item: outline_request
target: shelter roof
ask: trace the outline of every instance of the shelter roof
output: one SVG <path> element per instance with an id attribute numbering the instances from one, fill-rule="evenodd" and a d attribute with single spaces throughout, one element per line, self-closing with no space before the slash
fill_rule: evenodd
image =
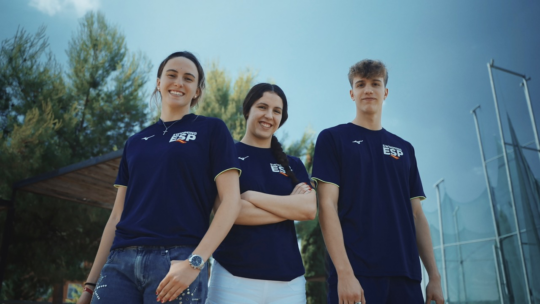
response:
<path id="1" fill-rule="evenodd" d="M 18 182 L 14 186 L 15 189 L 86 204 L 103 208 L 112 209 L 117 192 L 113 185 L 115 180 L 122 155 L 123 149 L 122 149 L 61 168 L 53 171 Z"/>

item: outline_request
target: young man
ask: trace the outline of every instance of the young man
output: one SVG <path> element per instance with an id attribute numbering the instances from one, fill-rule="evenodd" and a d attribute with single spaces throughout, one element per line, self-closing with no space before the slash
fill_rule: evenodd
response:
<path id="1" fill-rule="evenodd" d="M 435 262 L 428 224 L 419 202 L 425 198 L 412 145 L 408 142 L 382 128 L 381 119 L 383 102 L 388 95 L 387 82 L 389 74 L 381 61 L 363 60 L 352 66 L 349 71 L 350 95 L 356 106 L 356 116 L 352 123 L 339 125 L 322 131 L 317 139 L 312 178 L 318 185 L 320 212 L 319 219 L 329 255 L 328 266 L 328 304 L 348 304 L 357 303 L 368 304 L 393 303 L 419 304 L 424 302 L 420 285 L 421 277 L 420 256 L 429 275 L 429 283 L 426 289 L 426 304 L 434 300 L 438 304 L 444 303 L 440 282 L 441 278 Z"/>

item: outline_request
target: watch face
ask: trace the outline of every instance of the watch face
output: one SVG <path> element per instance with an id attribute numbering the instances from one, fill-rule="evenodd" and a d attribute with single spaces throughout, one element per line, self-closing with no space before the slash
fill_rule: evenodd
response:
<path id="1" fill-rule="evenodd" d="M 203 264 L 203 260 L 202 257 L 195 255 L 191 257 L 190 262 L 193 266 L 198 267 Z"/>

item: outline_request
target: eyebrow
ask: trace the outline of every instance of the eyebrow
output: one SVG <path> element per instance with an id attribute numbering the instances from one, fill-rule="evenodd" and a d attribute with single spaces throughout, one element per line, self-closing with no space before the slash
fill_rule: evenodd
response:
<path id="1" fill-rule="evenodd" d="M 264 102 L 260 101 L 262 102 L 258 102 L 257 105 L 264 105 L 268 107 L 270 106 Z M 282 110 L 282 108 L 280 107 L 274 107 L 279 109 Z"/>
<path id="2" fill-rule="evenodd" d="M 167 72 L 173 72 L 178 73 L 178 71 L 174 69 L 168 69 Z M 185 75 L 189 75 L 195 78 L 197 77 L 191 73 L 185 73 Z"/>

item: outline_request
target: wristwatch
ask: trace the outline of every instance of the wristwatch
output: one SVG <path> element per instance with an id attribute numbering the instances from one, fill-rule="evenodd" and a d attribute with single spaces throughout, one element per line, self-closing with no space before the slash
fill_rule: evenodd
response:
<path id="1" fill-rule="evenodd" d="M 190 264 L 194 269 L 201 270 L 204 268 L 205 264 L 203 258 L 200 256 L 195 254 L 191 254 L 188 258 L 188 260 Z"/>

